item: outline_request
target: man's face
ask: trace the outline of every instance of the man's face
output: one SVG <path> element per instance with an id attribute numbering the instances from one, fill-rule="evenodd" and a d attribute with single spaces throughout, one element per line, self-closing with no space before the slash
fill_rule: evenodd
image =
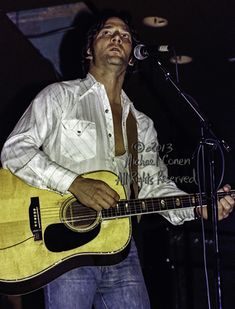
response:
<path id="1" fill-rule="evenodd" d="M 96 65 L 101 64 L 106 65 L 104 64 L 109 64 L 121 66 L 125 65 L 125 67 L 129 64 L 132 47 L 132 41 L 130 32 L 128 26 L 122 20 L 117 17 L 110 17 L 105 23 L 102 29 L 98 33 L 95 38 L 93 42 L 92 62 Z"/>

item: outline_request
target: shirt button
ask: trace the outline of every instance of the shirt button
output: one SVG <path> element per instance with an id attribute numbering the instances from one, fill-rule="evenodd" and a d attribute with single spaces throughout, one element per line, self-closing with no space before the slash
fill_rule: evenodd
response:
<path id="1" fill-rule="evenodd" d="M 107 135 L 110 137 L 113 135 L 110 133 Z"/>
<path id="2" fill-rule="evenodd" d="M 110 111 L 107 109 L 106 108 L 105 113 L 108 113 Z"/>

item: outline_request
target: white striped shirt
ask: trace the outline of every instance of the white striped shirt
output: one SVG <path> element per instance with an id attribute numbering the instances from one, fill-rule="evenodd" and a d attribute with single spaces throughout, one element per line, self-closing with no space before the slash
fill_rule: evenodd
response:
<path id="1" fill-rule="evenodd" d="M 38 188 L 53 190 L 62 193 L 66 193 L 69 187 L 77 175 L 98 170 L 109 170 L 124 178 L 129 173 L 128 158 L 128 145 L 126 133 L 126 121 L 130 108 L 137 121 L 139 147 L 138 156 L 138 174 L 140 189 L 139 198 L 179 195 L 184 194 L 173 182 L 167 181 L 167 168 L 160 159 L 156 149 L 157 143 L 157 134 L 151 119 L 135 109 L 132 103 L 123 91 L 121 95 L 122 103 L 122 129 L 126 152 L 122 157 L 115 156 L 115 145 L 113 121 L 110 104 L 104 86 L 95 80 L 89 73 L 85 79 L 57 83 L 50 85 L 38 94 L 19 121 L 4 145 L 1 156 L 3 167 L 9 169 L 26 182 Z M 182 210 L 164 212 L 165 217 L 175 225 L 194 218 L 193 212 L 190 208 Z M 129 184 L 123 183 L 127 191 L 127 197 L 129 197 Z"/>

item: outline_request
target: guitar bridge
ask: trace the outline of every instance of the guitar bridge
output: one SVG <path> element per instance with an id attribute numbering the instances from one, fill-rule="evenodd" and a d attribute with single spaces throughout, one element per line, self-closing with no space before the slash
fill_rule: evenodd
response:
<path id="1" fill-rule="evenodd" d="M 31 201 L 29 209 L 29 215 L 30 227 L 32 232 L 34 236 L 34 240 L 37 241 L 42 240 L 42 234 L 41 223 L 40 208 L 39 197 L 31 197 Z"/>

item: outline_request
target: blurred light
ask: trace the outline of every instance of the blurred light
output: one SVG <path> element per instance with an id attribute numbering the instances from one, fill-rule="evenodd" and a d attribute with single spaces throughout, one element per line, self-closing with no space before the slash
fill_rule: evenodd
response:
<path id="1" fill-rule="evenodd" d="M 142 22 L 143 22 L 144 25 L 151 27 L 155 27 L 155 28 L 159 27 L 163 27 L 167 25 L 168 23 L 167 19 L 161 17 L 155 16 L 148 16 L 150 17 L 145 17 Z"/>
<path id="2" fill-rule="evenodd" d="M 170 58 L 170 62 L 174 64 L 185 64 L 189 63 L 193 61 L 192 57 L 184 55 L 176 55 L 178 56 L 174 56 Z"/>

